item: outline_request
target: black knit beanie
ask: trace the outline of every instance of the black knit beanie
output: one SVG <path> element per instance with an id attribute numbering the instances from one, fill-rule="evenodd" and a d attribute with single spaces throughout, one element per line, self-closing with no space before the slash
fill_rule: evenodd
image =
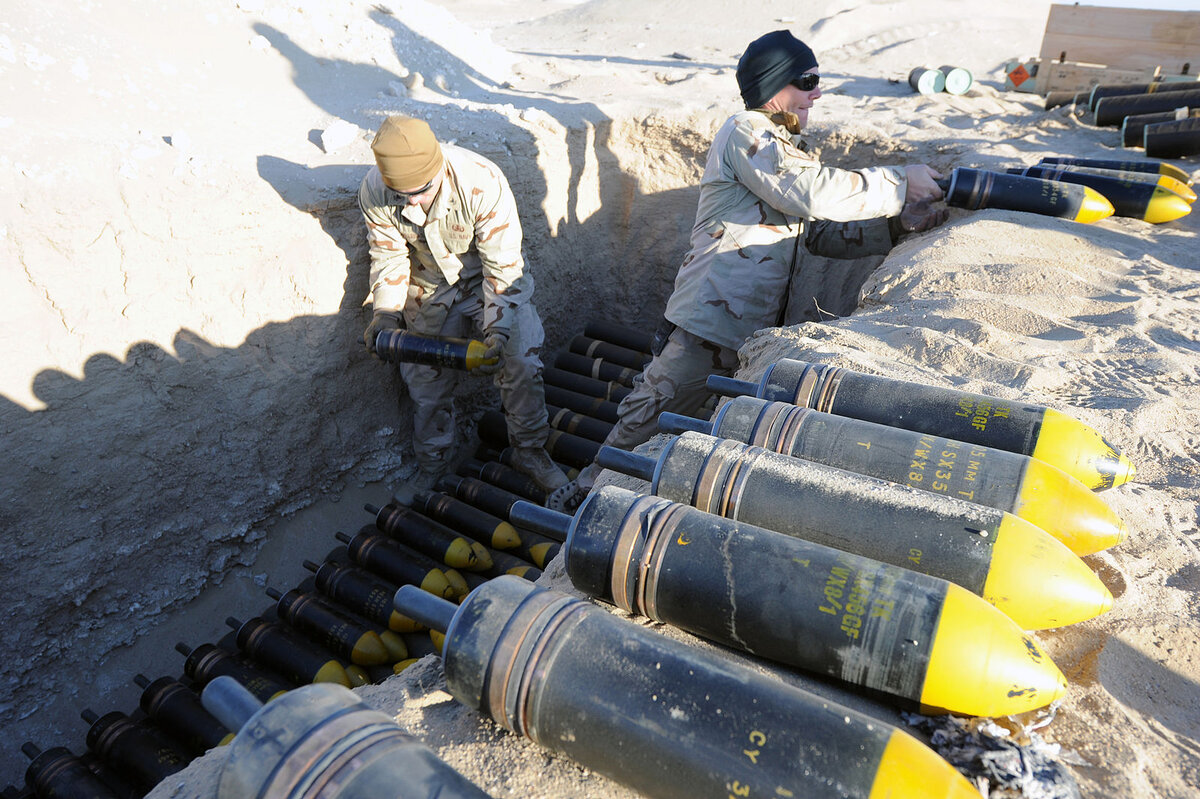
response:
<path id="1" fill-rule="evenodd" d="M 779 30 L 764 35 L 753 41 L 746 49 L 738 63 L 736 77 L 742 97 L 748 109 L 759 108 L 772 98 L 775 94 L 801 75 L 817 67 L 816 57 L 809 47 L 786 30 Z"/>

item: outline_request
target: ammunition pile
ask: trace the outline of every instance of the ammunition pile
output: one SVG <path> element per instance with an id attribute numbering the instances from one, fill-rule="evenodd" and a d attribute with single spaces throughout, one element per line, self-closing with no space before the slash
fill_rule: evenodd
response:
<path id="1" fill-rule="evenodd" d="M 1093 116 L 1093 123 L 1098 126 L 1122 126 L 1122 143 L 1127 147 L 1142 147 L 1149 158 L 1179 158 L 1200 153 L 1200 124 L 1197 120 L 1197 111 L 1200 107 L 1200 82 L 1192 81 L 1162 82 L 1123 88 L 1096 86 L 1088 99 L 1088 107 Z"/>
<path id="2" fill-rule="evenodd" d="M 937 181 L 944 192 L 946 205 L 972 210 L 984 208 L 993 208 L 1028 212 L 1067 219 L 1083 223 L 1093 223 L 1114 214 L 1113 205 L 1102 194 L 1087 186 L 956 166 L 949 177 Z"/>
<path id="3" fill-rule="evenodd" d="M 781 361 L 757 384 L 711 377 L 708 388 L 731 398 L 708 421 L 664 414 L 659 427 L 679 435 L 652 458 L 602 446 L 595 462 L 649 482 L 652 497 L 609 486 L 593 492 L 571 517 L 542 507 L 538 496 L 492 506 L 512 524 L 562 540 L 568 577 L 577 590 L 620 608 L 792 667 L 836 678 L 924 712 L 1005 715 L 1043 707 L 1066 692 L 1066 679 L 1026 631 L 1090 620 L 1112 608 L 1112 595 L 1080 557 L 1122 542 L 1127 528 L 1094 492 L 1132 480 L 1134 467 L 1116 448 L 1083 423 L 1049 408 L 864 375 L 797 361 Z M 605 698 L 643 696 L 736 719 L 736 711 L 719 704 L 705 658 L 603 614 L 564 594 L 496 581 L 475 592 L 459 610 L 406 587 L 397 594 L 397 608 L 446 632 L 443 658 L 451 694 L 507 727 L 653 796 L 682 796 L 713 789 L 704 776 L 740 774 L 738 762 L 702 765 L 655 741 L 642 729 L 671 730 L 654 700 L 621 713 Z M 765 698 L 744 686 L 738 693 L 761 710 L 739 724 L 761 724 L 767 737 L 776 737 L 762 706 L 788 706 L 823 741 L 820 716 L 775 688 Z M 646 655 L 609 665 L 580 657 L 608 637 Z M 812 791 L 793 771 L 763 774 L 752 790 Z M 503 418 L 481 425 L 481 439 L 500 446 Z M 697 749 L 718 751 L 729 739 L 701 733 Z M 597 366 L 563 359 L 562 366 L 602 378 Z M 836 767 L 827 761 L 802 770 L 820 779 Z M 798 733 L 791 746 L 806 752 L 817 745 Z M 905 783 L 904 795 L 924 795 L 923 788 Z M 859 773 L 879 778 L 869 763 Z"/>
<path id="4" fill-rule="evenodd" d="M 1200 154 L 1200 88 L 1200 81 L 1185 75 L 1139 84 L 1099 84 L 1082 92 L 1052 92 L 1046 96 L 1046 110 L 1062 105 L 1074 104 L 1076 116 L 1089 120 L 1098 127 L 1121 127 L 1120 145 L 1130 149 L 1144 149 L 1147 158 L 1160 159 L 1182 158 Z M 1132 162 L 1143 165 L 1147 162 Z"/>
<path id="5" fill-rule="evenodd" d="M 1180 76 L 1176 79 L 1166 79 L 1140 84 L 1097 84 L 1087 91 L 1068 96 L 1047 96 L 1046 109 L 1073 102 L 1077 113 L 1099 127 L 1121 127 L 1121 146 L 1144 149 L 1147 158 L 1164 159 L 1182 158 L 1200 153 L 1200 83 L 1191 76 Z"/>
<path id="6" fill-rule="evenodd" d="M 956 167 L 948 178 L 937 181 L 945 193 L 947 205 L 969 209 L 995 208 L 1035 213 L 1085 223 L 1092 223 L 1113 215 L 1137 219 L 1156 224 L 1173 221 L 1189 213 L 1197 195 L 1190 187 L 1187 173 L 1163 162 L 1136 162 L 1056 158 L 1045 158 L 1035 166 L 1008 168 L 1004 173 Z"/>
<path id="7" fill-rule="evenodd" d="M 397 607 L 445 633 L 443 664 L 448 690 L 460 702 L 488 716 L 506 728 L 652 797 L 743 796 L 951 797 L 961 799 L 978 795 L 964 777 L 908 733 L 752 670 L 715 653 L 697 649 L 620 618 L 587 601 L 505 575 L 484 584 L 459 607 L 405 585 L 396 596 Z"/>
<path id="8" fill-rule="evenodd" d="M 993 208 L 1021 211 L 1091 223 L 1112 215 L 1138 219 L 1157 225 L 1187 216 L 1196 198 L 1188 172 L 1159 160 L 1135 161 L 1049 157 L 1032 166 L 1007 168 L 1004 173 L 956 166 L 948 177 L 937 181 L 945 193 L 946 205 L 968 209 Z M 1145 145 L 1148 158 L 1175 158 L 1200 152 L 1200 98 L 1200 83 L 1190 82 L 1114 87 L 1096 86 L 1090 94 L 1089 107 L 1095 109 L 1097 124 L 1123 124 L 1122 138 L 1126 147 Z M 1161 110 L 1111 117 L 1116 108 L 1135 108 L 1152 102 L 1161 104 Z M 914 69 L 909 82 L 932 90 L 936 81 Z M 1192 97 L 1192 108 L 1173 104 Z M 1120 91 L 1143 91 L 1137 95 L 1116 94 Z"/>
<path id="9" fill-rule="evenodd" d="M 844 684 L 919 712 L 1001 716 L 1042 708 L 1068 690 L 1064 676 L 1028 632 L 1094 618 L 1112 607 L 1113 597 L 1080 557 L 1116 545 L 1128 535 L 1125 526 L 1094 492 L 1132 480 L 1133 464 L 1091 428 L 1052 409 L 786 359 L 774 364 L 757 383 L 712 376 L 708 388 L 725 402 L 705 420 L 664 413 L 659 428 L 676 436 L 653 457 L 602 446 L 619 402 L 649 358 L 650 337 L 614 325 L 590 323 L 546 372 L 552 434 L 546 448 L 568 476 L 591 461 L 648 482 L 646 495 L 610 486 L 593 491 L 572 516 L 544 508 L 545 492 L 511 465 L 503 414 L 483 414 L 478 451 L 430 491 L 365 507 L 369 520 L 320 561 L 302 561 L 311 575 L 291 590 L 267 589 L 271 603 L 252 619 L 226 619 L 231 632 L 218 643 L 176 646 L 185 659 L 182 677 L 135 678 L 144 693 L 135 712 L 82 713 L 90 725 L 84 756 L 27 743 L 26 794 L 34 796 L 138 797 L 211 747 L 231 745 L 218 795 L 313 797 L 316 785 L 340 799 L 372 795 L 403 782 L 417 795 L 484 796 L 425 747 L 345 690 L 399 673 L 426 654 L 440 654 L 450 694 L 506 728 L 653 797 L 803 795 L 970 797 L 978 794 L 958 772 L 908 733 L 763 674 L 735 660 L 675 641 L 576 597 L 532 585 L 561 551 L 572 586 L 585 595 L 735 649 Z"/>
<path id="10" fill-rule="evenodd" d="M 1067 165 L 1041 165 L 1032 167 L 1008 169 L 1008 173 L 1047 180 L 1083 185 L 1097 191 L 1113 205 L 1115 215 L 1143 220 L 1155 224 L 1172 221 L 1188 214 L 1196 195 L 1184 182 L 1167 175 L 1155 175 L 1144 172 L 1119 171 Z"/>
<path id="11" fill-rule="evenodd" d="M 345 689 L 384 680 L 443 647 L 443 635 L 396 610 L 393 599 L 401 584 L 454 603 L 499 574 L 534 581 L 561 547 L 561 542 L 508 523 L 506 509 L 521 500 L 545 500 L 532 481 L 498 461 L 466 463 L 441 492 L 420 493 L 409 506 L 392 500 L 380 507 L 366 506 L 371 522 L 352 535 L 339 531 L 333 536 L 339 544 L 320 562 L 302 561 L 311 575 L 291 590 L 266 589 L 271 603 L 252 619 L 227 618 L 231 632 L 217 643 L 175 646 L 185 659 L 180 677 L 134 678 L 143 691 L 138 708 L 128 713 L 82 711 L 88 725 L 85 754 L 79 757 L 63 746 L 43 751 L 30 741 L 21 748 L 30 760 L 24 789 L 13 788 L 4 795 L 137 799 L 213 746 L 234 745 L 219 788 L 222 799 L 256 796 L 314 797 L 312 785 L 340 784 L 339 792 L 320 795 L 346 799 L 379 795 L 481 797 L 486 795 L 436 759 L 431 751 L 406 736 L 386 717 L 369 711 Z M 218 684 L 214 702 L 232 717 L 210 712 L 207 686 Z M 276 748 L 285 738 L 295 753 Z M 312 762 L 295 751 L 321 754 Z M 234 737 L 244 723 L 252 731 Z M 400 777 L 409 788 L 396 792 Z"/>

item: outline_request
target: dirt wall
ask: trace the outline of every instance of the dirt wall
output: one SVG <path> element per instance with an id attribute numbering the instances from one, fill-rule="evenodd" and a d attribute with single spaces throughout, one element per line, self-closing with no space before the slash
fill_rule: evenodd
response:
<path id="1" fill-rule="evenodd" d="M 177 626 L 195 612 L 200 594 L 244 578 L 262 584 L 272 565 L 259 556 L 276 522 L 348 488 L 404 476 L 410 468 L 408 404 L 390 369 L 367 355 L 361 345 L 368 264 L 355 192 L 371 158 L 363 137 L 341 165 L 309 168 L 269 154 L 211 180 L 162 175 L 162 197 L 95 182 L 68 226 L 31 203 L 25 223 L 8 231 L 21 271 L 8 274 L 9 293 L 32 283 L 40 294 L 25 307 L 23 323 L 5 334 L 7 350 L 16 354 L 0 409 L 6 456 L 0 468 L 0 522 L 10 535 L 2 592 L 11 608 L 0 636 L 0 715 L 15 744 L 0 754 L 0 766 L 16 782 L 27 761 L 17 751 L 21 740 L 81 748 L 80 708 L 113 709 L 105 696 L 131 676 L 109 674 L 115 653 L 130 651 L 165 622 Z M 434 120 L 440 136 L 481 152 L 503 167 L 517 196 L 550 352 L 561 348 L 593 316 L 649 327 L 662 307 L 691 225 L 697 178 L 715 119 L 586 120 L 569 128 L 547 115 L 463 114 Z M 464 406 L 493 404 L 496 396 L 487 381 L 472 377 L 460 387 Z M 30 376 L 27 394 L 18 382 L 23 369 Z M 116 197 L 120 214 L 112 216 L 105 205 Z"/>

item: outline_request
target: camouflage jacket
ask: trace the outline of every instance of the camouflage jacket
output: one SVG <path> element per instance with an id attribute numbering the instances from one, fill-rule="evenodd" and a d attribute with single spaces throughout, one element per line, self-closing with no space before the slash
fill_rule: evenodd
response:
<path id="1" fill-rule="evenodd" d="M 418 206 L 410 206 L 384 184 L 378 168 L 370 169 L 359 190 L 359 206 L 367 227 L 370 258 L 370 293 L 367 298 L 376 310 L 402 311 L 409 328 L 424 333 L 438 333 L 450 307 L 463 290 L 481 296 L 484 306 L 483 331 L 510 332 L 515 308 L 529 300 L 533 291 L 533 278 L 526 274 L 522 251 L 522 231 L 513 194 L 501 170 L 489 160 L 455 145 L 441 144 L 448 171 L 427 215 Z"/>
<path id="2" fill-rule="evenodd" d="M 902 167 L 879 167 L 851 170 L 824 167 L 814 156 L 803 151 L 803 143 L 760 111 L 742 111 L 731 117 L 718 132 L 711 147 L 703 176 L 690 250 L 679 269 L 665 312 L 666 319 L 696 336 L 735 350 L 756 330 L 776 325 L 794 257 L 797 271 L 806 251 L 844 259 L 885 252 L 892 246 L 884 217 L 900 214 L 907 184 Z"/>

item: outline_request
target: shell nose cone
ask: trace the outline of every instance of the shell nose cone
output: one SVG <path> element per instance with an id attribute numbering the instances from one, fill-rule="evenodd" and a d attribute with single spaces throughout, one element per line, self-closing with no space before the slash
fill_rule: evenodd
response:
<path id="1" fill-rule="evenodd" d="M 1025 693 L 1024 698 L 1030 710 L 1050 704 L 1065 695 L 1068 687 L 1065 675 L 1032 639 L 1027 637 L 1026 644 L 1031 653 L 1035 651 L 1040 654 L 1039 662 L 1031 665 L 1022 676 L 1024 680 L 1019 684 Z"/>
<path id="2" fill-rule="evenodd" d="M 1077 214 L 1075 221 L 1083 223 L 1092 223 L 1106 218 L 1113 215 L 1115 210 L 1111 202 L 1104 196 L 1090 187 L 1084 187 L 1085 196 L 1080 209 Z"/>
<path id="3" fill-rule="evenodd" d="M 1056 536 L 1065 542 L 1070 550 L 1080 556 L 1088 555 L 1114 547 L 1127 539 L 1129 534 L 1128 525 L 1114 513 L 1095 493 L 1089 492 L 1093 499 L 1092 506 L 1096 510 L 1090 514 L 1083 512 L 1092 509 L 1081 502 L 1077 503 L 1081 508 L 1073 518 L 1073 537 L 1069 540 Z"/>
<path id="4" fill-rule="evenodd" d="M 1185 198 L 1174 193 L 1163 189 L 1158 189 L 1148 204 L 1144 218 L 1147 222 L 1158 224 L 1176 220 L 1190 213 L 1191 205 Z"/>
<path id="5" fill-rule="evenodd" d="M 1041 528 L 1063 543 L 1076 555 L 1088 555 L 1119 544 L 1128 537 L 1128 529 L 1123 521 L 1097 492 L 1055 466 L 1030 458 L 1025 466 L 1025 474 L 1018 503 L 1015 507 L 1015 514 Z"/>
<path id="6" fill-rule="evenodd" d="M 1062 673 L 1032 637 L 1021 631 L 1013 620 L 960 587 L 952 585 L 947 592 L 931 649 L 920 701 L 926 712 L 936 710 L 979 716 L 999 716 L 1028 711 L 1048 704 L 1063 694 L 1066 686 Z"/>
<path id="7" fill-rule="evenodd" d="M 1005 520 L 996 538 L 990 571 L 982 596 L 1004 612 L 1024 630 L 1033 630 L 1060 627 L 1093 618 L 1112 606 L 1112 600 L 1108 590 L 1091 568 L 1061 542 L 1031 524 L 1015 518 Z"/>
<path id="8" fill-rule="evenodd" d="M 1078 486 L 1082 492 L 1071 497 L 1064 497 L 1061 507 L 1067 534 L 1054 536 L 1064 543 L 1074 553 L 1081 556 L 1088 555 L 1114 547 L 1127 539 L 1129 534 L 1128 526 L 1097 493 Z"/>
<path id="9" fill-rule="evenodd" d="M 1111 610 L 1114 605 L 1114 596 L 1093 571 L 1080 561 L 1090 579 L 1086 579 L 1081 573 L 1075 581 L 1064 581 L 1059 596 L 1059 605 L 1056 609 L 1060 617 L 1055 626 L 1062 626 L 1095 618 Z"/>

